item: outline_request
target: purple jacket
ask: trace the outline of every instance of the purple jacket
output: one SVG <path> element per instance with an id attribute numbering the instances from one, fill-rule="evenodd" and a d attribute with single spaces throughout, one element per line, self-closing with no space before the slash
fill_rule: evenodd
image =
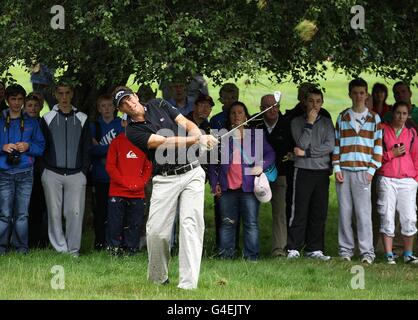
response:
<path id="1" fill-rule="evenodd" d="M 264 170 L 274 163 L 275 163 L 275 153 L 273 149 L 267 141 L 263 129 L 244 129 L 244 135 L 242 153 L 242 164 L 241 164 L 243 172 L 242 179 L 242 190 L 245 192 L 253 192 L 255 175 L 246 174 L 247 170 L 255 166 L 261 166 Z M 216 186 L 219 182 L 222 192 L 226 191 L 229 187 L 228 185 L 227 176 L 232 159 L 233 149 L 233 138 L 231 137 L 224 139 L 220 147 L 220 163 L 216 165 L 212 163 L 209 167 L 209 181 L 213 193 L 215 193 Z M 261 144 L 262 146 L 262 153 L 261 150 Z"/>

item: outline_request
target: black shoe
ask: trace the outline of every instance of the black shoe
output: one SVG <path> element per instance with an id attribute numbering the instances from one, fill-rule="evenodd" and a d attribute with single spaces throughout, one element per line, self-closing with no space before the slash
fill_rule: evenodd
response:
<path id="1" fill-rule="evenodd" d="M 95 243 L 94 250 L 98 252 L 105 250 L 105 245 L 101 243 L 97 243 L 96 245 Z"/>
<path id="2" fill-rule="evenodd" d="M 161 284 L 164 285 L 168 285 L 170 282 L 168 278 Z"/>
<path id="3" fill-rule="evenodd" d="M 124 250 L 120 247 L 108 247 L 107 250 L 110 256 L 114 256 L 116 257 L 123 256 L 124 254 Z"/>
<path id="4" fill-rule="evenodd" d="M 127 256 L 132 256 L 138 254 L 139 250 L 140 249 L 134 248 L 129 248 L 125 249 L 125 254 L 129 255 Z"/>

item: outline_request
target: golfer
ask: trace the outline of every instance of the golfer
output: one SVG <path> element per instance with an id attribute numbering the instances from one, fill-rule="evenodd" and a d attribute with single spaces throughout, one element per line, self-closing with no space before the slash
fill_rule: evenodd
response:
<path id="1" fill-rule="evenodd" d="M 196 125 L 182 116 L 178 110 L 163 99 L 156 99 L 149 101 L 144 107 L 139 101 L 138 96 L 126 87 L 117 87 L 114 94 L 114 103 L 119 110 L 129 115 L 132 121 L 126 129 L 126 135 L 131 142 L 145 152 L 153 163 L 153 188 L 147 225 L 147 245 L 149 258 L 148 273 L 148 279 L 159 284 L 168 284 L 168 266 L 170 255 L 170 240 L 177 207 L 179 205 L 180 218 L 179 223 L 179 282 L 178 287 L 182 289 L 196 289 L 198 282 L 203 245 L 204 225 L 204 195 L 205 173 L 197 160 L 182 157 L 190 146 L 198 144 L 209 149 L 216 145 L 218 141 L 214 136 L 202 134 Z"/>

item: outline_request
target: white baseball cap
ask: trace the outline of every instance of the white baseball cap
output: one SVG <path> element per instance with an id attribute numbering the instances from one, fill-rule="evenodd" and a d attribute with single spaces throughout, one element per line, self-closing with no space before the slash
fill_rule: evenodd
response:
<path id="1" fill-rule="evenodd" d="M 256 197 L 261 203 L 265 203 L 270 201 L 272 197 L 272 193 L 271 190 L 270 185 L 266 176 L 263 172 L 261 175 L 255 177 L 254 182 L 254 193 Z"/>

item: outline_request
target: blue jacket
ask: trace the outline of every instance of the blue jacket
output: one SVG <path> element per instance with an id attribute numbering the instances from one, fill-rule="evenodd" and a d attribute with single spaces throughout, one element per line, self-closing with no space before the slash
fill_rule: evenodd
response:
<path id="1" fill-rule="evenodd" d="M 7 113 L 6 111 L 0 119 L 0 142 L 1 146 L 0 155 L 0 170 L 13 173 L 23 172 L 33 168 L 35 157 L 40 156 L 43 154 L 45 147 L 45 140 L 40 128 L 38 120 L 31 118 L 25 114 L 23 114 L 23 133 L 21 129 L 21 118 L 14 119 L 10 119 L 10 124 L 8 129 L 7 126 Z M 3 145 L 11 143 L 16 143 L 19 142 L 27 142 L 29 145 L 29 149 L 25 152 L 21 154 L 21 162 L 15 166 L 7 164 L 7 153 L 3 151 Z"/>
<path id="2" fill-rule="evenodd" d="M 91 121 L 90 126 L 90 130 L 92 138 L 96 139 L 97 136 L 99 145 L 91 145 L 90 151 L 91 159 L 91 174 L 93 181 L 104 182 L 109 182 L 110 180 L 105 168 L 107 154 L 110 144 L 116 136 L 120 134 L 123 130 L 121 123 L 121 118 L 117 117 L 112 121 L 108 125 L 100 115 L 97 121 L 100 127 L 99 138 L 96 132 L 96 123 Z"/>
<path id="3" fill-rule="evenodd" d="M 210 127 L 213 129 L 219 130 L 225 127 L 227 116 L 227 112 L 228 111 L 224 110 L 210 118 Z"/>
<path id="4" fill-rule="evenodd" d="M 254 175 L 246 174 L 246 170 L 256 166 L 261 166 L 265 170 L 272 164 L 275 162 L 275 152 L 268 142 L 262 129 L 246 129 L 244 132 L 244 146 L 242 152 L 244 155 L 242 158 L 242 168 L 243 172 L 242 179 L 242 190 L 245 192 L 253 192 L 254 188 Z M 220 164 L 213 164 L 209 165 L 209 180 L 213 193 L 215 193 L 216 184 L 219 184 L 223 192 L 229 189 L 227 177 L 233 153 L 233 139 L 231 135 L 228 139 L 225 138 L 220 147 Z M 250 140 L 251 148 L 247 147 L 248 141 Z M 260 150 L 262 146 L 262 155 Z M 222 161 L 226 159 L 228 161 Z M 251 154 L 249 149 L 251 149 Z"/>

